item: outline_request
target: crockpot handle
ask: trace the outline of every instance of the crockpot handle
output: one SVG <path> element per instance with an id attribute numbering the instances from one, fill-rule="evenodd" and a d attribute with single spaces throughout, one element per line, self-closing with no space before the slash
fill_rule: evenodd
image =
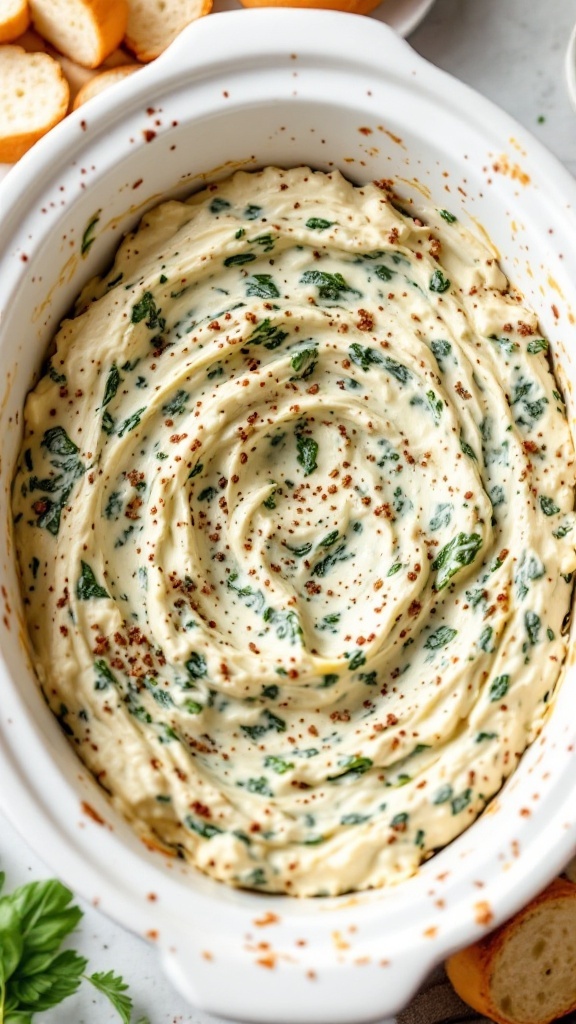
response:
<path id="1" fill-rule="evenodd" d="M 301 49 L 303 37 L 311 36 L 322 40 L 321 53 L 329 64 L 329 57 L 335 57 L 341 65 L 354 64 L 364 73 L 373 69 L 380 74 L 384 65 L 389 73 L 397 71 L 403 75 L 427 63 L 393 28 L 381 21 L 373 21 L 374 32 L 371 39 L 366 38 L 366 16 L 331 10 L 260 7 L 214 13 L 197 19 L 186 26 L 154 63 L 163 62 L 176 71 L 185 68 L 198 73 L 205 65 L 214 70 L 212 30 L 216 19 L 225 18 L 218 47 L 218 65 L 232 69 L 237 68 L 240 59 L 243 67 L 250 68 L 263 61 L 277 67 L 286 64 L 292 74 Z M 347 44 L 346 51 L 342 52 L 341 42 L 342 34 L 332 30 L 340 19 L 345 23 Z M 238 38 L 242 39 L 242 59 L 238 55 Z M 257 33 L 251 18 L 258 18 Z"/>
<path id="2" fill-rule="evenodd" d="M 343 952 L 333 938 L 341 933 L 332 930 L 315 952 L 303 937 L 297 942 L 292 938 L 277 947 L 272 933 L 283 927 L 248 931 L 234 942 L 223 921 L 215 937 L 214 920 L 205 927 L 199 922 L 189 935 L 164 941 L 161 954 L 163 968 L 176 989 L 186 1000 L 203 1011 L 234 1020 L 248 1020 L 260 1024 L 331 1024 L 348 1024 L 358 1021 L 378 1020 L 379 1024 L 397 1024 L 394 1015 L 405 1007 L 434 964 L 424 956 L 414 956 L 414 950 L 396 958 L 384 959 L 374 953 L 362 956 L 359 947 Z"/>

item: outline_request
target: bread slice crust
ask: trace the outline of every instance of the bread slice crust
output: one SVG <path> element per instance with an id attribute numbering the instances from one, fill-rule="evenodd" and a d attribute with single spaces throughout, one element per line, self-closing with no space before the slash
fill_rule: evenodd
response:
<path id="1" fill-rule="evenodd" d="M 129 50 L 134 53 L 138 60 L 147 63 L 159 56 L 189 23 L 208 14 L 212 8 L 212 0 L 176 0 L 168 6 L 163 0 L 131 0 L 125 42 Z"/>
<path id="2" fill-rule="evenodd" d="M 58 62 L 48 55 L 40 52 L 29 53 L 19 46 L 7 45 L 0 48 L 0 108 L 4 112 L 0 124 L 0 162 L 15 162 L 40 138 L 59 122 L 67 113 L 69 102 L 69 87 Z"/>
<path id="3" fill-rule="evenodd" d="M 33 24 L 40 35 L 50 43 L 61 53 L 85 67 L 96 68 L 119 46 L 124 36 L 128 19 L 128 0 L 29 0 Z"/>
<path id="4" fill-rule="evenodd" d="M 576 886 L 567 879 L 558 878 L 525 908 L 485 938 L 449 958 L 446 964 L 447 975 L 459 996 L 473 1008 L 499 1024 L 546 1024 L 576 1009 Z"/>
<path id="5" fill-rule="evenodd" d="M 21 35 L 26 31 L 30 23 L 30 13 L 28 0 L 5 0 L 0 7 L 0 43 L 7 43 L 15 41 Z"/>

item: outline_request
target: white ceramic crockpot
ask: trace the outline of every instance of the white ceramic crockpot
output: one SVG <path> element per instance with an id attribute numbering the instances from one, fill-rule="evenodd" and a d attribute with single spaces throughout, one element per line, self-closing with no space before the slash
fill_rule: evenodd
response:
<path id="1" fill-rule="evenodd" d="M 576 183 L 531 137 L 493 106 L 424 61 L 384 25 L 366 18 L 329 12 L 263 9 L 216 14 L 192 25 L 158 61 L 69 117 L 25 157 L 0 188 L 0 437 L 0 605 L 0 807 L 63 881 L 127 927 L 157 943 L 165 968 L 179 990 L 201 1008 L 237 1019 L 292 1024 L 362 1022 L 393 1014 L 403 1006 L 431 967 L 448 953 L 478 937 L 522 905 L 568 862 L 576 847 L 576 677 L 572 657 L 547 725 L 499 796 L 469 830 L 398 887 L 348 897 L 302 900 L 235 891 L 207 878 L 189 866 L 148 850 L 112 812 L 103 794 L 75 756 L 40 697 L 27 656 L 9 520 L 11 477 L 20 439 L 22 407 L 49 340 L 85 280 L 107 265 L 124 232 L 164 195 L 181 196 L 240 167 L 307 164 L 324 170 L 336 167 L 356 182 L 392 177 L 400 193 L 424 195 L 488 232 L 500 251 L 503 268 L 539 313 L 574 420 L 576 281 Z M 98 215 L 94 243 L 82 254 L 82 233 Z"/>

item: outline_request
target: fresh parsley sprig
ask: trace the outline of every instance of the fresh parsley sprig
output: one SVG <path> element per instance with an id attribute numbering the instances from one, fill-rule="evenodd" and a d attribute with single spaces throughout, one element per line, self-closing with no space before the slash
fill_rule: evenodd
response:
<path id="1" fill-rule="evenodd" d="M 60 950 L 64 939 L 74 931 L 83 916 L 82 910 L 72 903 L 73 893 L 57 880 L 46 880 L 26 884 L 0 897 L 0 1024 L 31 1024 L 35 1014 L 52 1008 L 76 992 L 83 980 L 89 981 L 96 989 L 105 995 L 116 1010 L 123 1024 L 130 1024 L 132 1003 L 126 983 L 112 971 L 86 974 L 87 959 L 71 949 Z M 5 875 L 0 871 L 0 893 L 4 887 Z M 137 1024 L 150 1024 L 143 1017 Z"/>

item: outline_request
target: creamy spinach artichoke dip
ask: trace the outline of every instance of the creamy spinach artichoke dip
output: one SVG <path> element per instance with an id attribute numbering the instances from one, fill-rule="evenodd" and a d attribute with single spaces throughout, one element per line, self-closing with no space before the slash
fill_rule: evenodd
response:
<path id="1" fill-rule="evenodd" d="M 418 218 L 395 209 L 383 182 L 355 188 L 338 174 L 269 168 L 212 185 L 186 202 L 168 201 L 146 215 L 137 231 L 123 241 L 110 273 L 88 284 L 57 336 L 47 372 L 26 401 L 24 438 L 14 485 L 15 532 L 34 661 L 44 695 L 81 758 L 146 842 L 189 859 L 204 872 L 233 885 L 304 896 L 338 893 L 401 881 L 474 820 L 543 725 L 567 653 L 562 624 L 569 611 L 575 558 L 574 457 L 563 401 L 550 367 L 547 342 L 487 248 L 447 209 L 428 209 Z"/>

